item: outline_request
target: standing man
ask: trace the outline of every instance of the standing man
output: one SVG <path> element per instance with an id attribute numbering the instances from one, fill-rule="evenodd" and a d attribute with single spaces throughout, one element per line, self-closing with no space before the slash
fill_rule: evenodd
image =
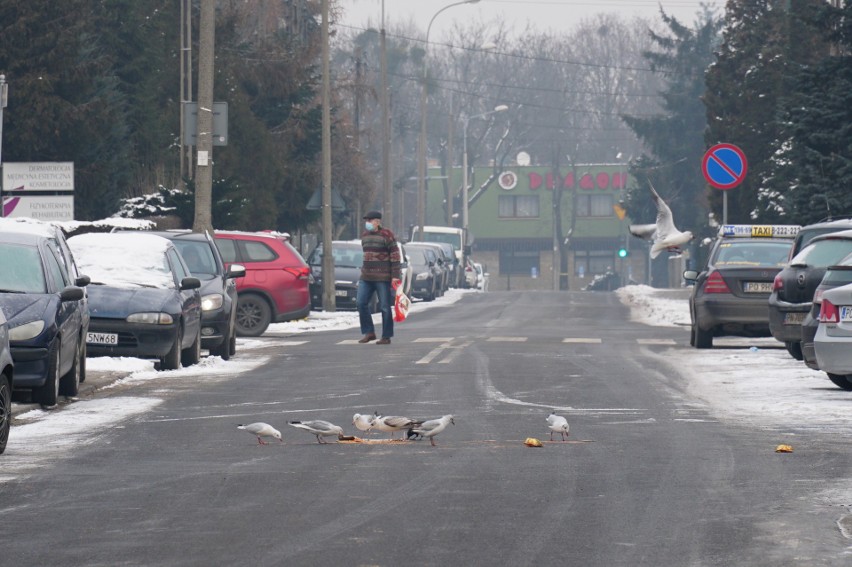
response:
<path id="1" fill-rule="evenodd" d="M 370 211 L 363 217 L 365 221 L 365 230 L 362 234 L 363 262 L 357 296 L 357 301 L 362 337 L 358 343 L 369 343 L 377 338 L 369 306 L 373 293 L 377 294 L 382 316 L 382 337 L 376 344 L 385 345 L 390 344 L 393 333 L 393 319 L 392 306 L 393 292 L 401 283 L 400 252 L 394 235 L 391 230 L 381 227 L 382 214 L 377 211 Z"/>

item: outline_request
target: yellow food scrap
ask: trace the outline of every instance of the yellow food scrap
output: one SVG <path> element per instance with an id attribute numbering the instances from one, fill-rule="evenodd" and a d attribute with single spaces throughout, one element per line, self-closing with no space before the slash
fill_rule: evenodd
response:
<path id="1" fill-rule="evenodd" d="M 775 452 L 782 453 L 792 453 L 793 449 L 791 445 L 781 444 L 776 447 Z"/>
<path id="2" fill-rule="evenodd" d="M 541 441 L 535 438 L 530 437 L 525 440 L 524 444 L 527 446 L 532 447 L 542 447 L 543 445 Z"/>

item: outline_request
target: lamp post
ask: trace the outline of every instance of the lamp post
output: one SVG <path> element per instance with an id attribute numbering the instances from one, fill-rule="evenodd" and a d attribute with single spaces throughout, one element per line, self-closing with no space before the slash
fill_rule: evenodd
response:
<path id="1" fill-rule="evenodd" d="M 2 146 L 3 124 L 3 109 L 7 106 L 8 96 L 8 84 L 5 80 L 5 75 L 0 73 L 0 171 L 2 171 Z M 5 208 L 2 193 L 2 178 L 0 178 L 0 218 L 5 217 Z"/>
<path id="2" fill-rule="evenodd" d="M 497 105 L 494 110 L 472 116 L 465 119 L 463 129 L 463 150 L 462 165 L 463 169 L 462 202 L 462 228 L 466 234 L 469 227 L 468 190 L 468 162 L 467 139 L 467 131 L 470 120 L 477 118 L 481 118 L 492 114 L 508 110 L 508 105 Z"/>
<path id="3" fill-rule="evenodd" d="M 433 15 L 428 25 L 425 40 L 420 108 L 421 120 L 418 150 L 417 223 L 420 228 L 418 232 L 419 240 L 423 240 L 423 227 L 425 223 L 425 194 L 426 172 L 426 121 L 427 99 L 427 78 L 429 37 L 432 25 L 437 16 L 449 8 L 460 5 L 477 3 L 481 0 L 462 0 L 444 6 Z"/>

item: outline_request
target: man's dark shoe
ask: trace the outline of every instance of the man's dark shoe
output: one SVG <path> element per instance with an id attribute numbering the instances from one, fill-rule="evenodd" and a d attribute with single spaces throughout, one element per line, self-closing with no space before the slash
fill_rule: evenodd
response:
<path id="1" fill-rule="evenodd" d="M 357 342 L 362 344 L 370 342 L 376 339 L 376 335 L 371 333 L 366 335 L 365 335 Z"/>
<path id="2" fill-rule="evenodd" d="M 386 337 L 384 337 L 382 338 L 375 343 L 379 345 L 384 345 L 391 344 L 391 339 Z"/>

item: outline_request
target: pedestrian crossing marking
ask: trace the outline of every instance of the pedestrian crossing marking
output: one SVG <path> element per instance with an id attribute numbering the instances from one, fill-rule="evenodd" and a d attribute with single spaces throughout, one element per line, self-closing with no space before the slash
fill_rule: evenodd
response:
<path id="1" fill-rule="evenodd" d="M 528 340 L 527 337 L 489 337 L 486 342 L 525 342 Z"/>
<path id="2" fill-rule="evenodd" d="M 356 344 L 360 344 L 357 339 L 346 339 L 336 343 L 339 345 Z"/>
<path id="3" fill-rule="evenodd" d="M 566 338 L 561 342 L 565 343 L 584 344 L 601 344 L 603 339 L 597 338 Z"/>
<path id="4" fill-rule="evenodd" d="M 427 343 L 436 342 L 451 342 L 455 337 L 448 337 L 444 338 L 440 337 L 426 337 L 424 338 L 418 338 L 413 340 L 412 342 L 418 343 L 429 342 Z"/>

